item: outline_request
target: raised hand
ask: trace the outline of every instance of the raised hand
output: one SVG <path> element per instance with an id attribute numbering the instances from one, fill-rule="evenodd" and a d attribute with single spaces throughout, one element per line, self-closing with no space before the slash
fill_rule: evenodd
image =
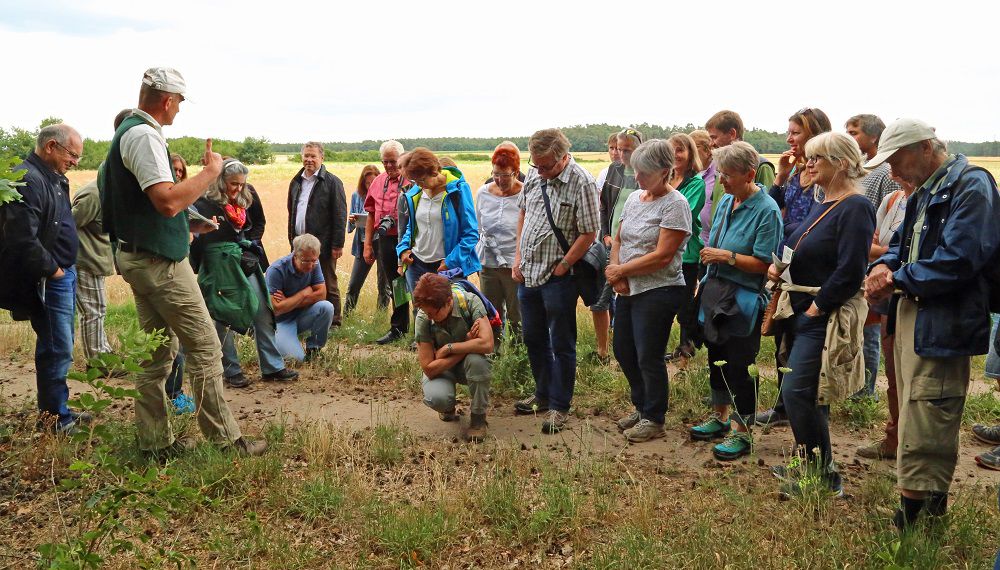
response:
<path id="1" fill-rule="evenodd" d="M 202 163 L 206 170 L 216 175 L 216 176 L 221 173 L 223 160 L 220 154 L 213 151 L 212 148 L 212 138 L 206 138 L 205 152 L 202 159 Z"/>

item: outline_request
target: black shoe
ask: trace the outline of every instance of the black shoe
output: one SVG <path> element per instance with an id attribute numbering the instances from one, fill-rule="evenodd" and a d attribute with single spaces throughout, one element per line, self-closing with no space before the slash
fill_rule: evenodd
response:
<path id="1" fill-rule="evenodd" d="M 537 398 L 533 395 L 529 397 L 518 401 L 514 404 L 515 414 L 521 415 L 538 414 L 546 412 L 549 410 L 548 402 Z"/>
<path id="2" fill-rule="evenodd" d="M 391 343 L 402 337 L 404 334 L 403 332 L 397 329 L 391 329 L 388 333 L 375 341 L 378 345 L 383 345 Z"/>
<path id="3" fill-rule="evenodd" d="M 246 378 L 242 372 L 232 376 L 226 376 L 224 380 L 226 385 L 232 388 L 241 388 L 246 387 L 250 385 L 250 381 Z"/>
<path id="4" fill-rule="evenodd" d="M 303 362 L 311 362 L 317 357 L 320 352 L 321 348 L 306 348 Z"/>
<path id="5" fill-rule="evenodd" d="M 276 372 L 262 375 L 262 380 L 267 381 L 289 381 L 297 379 L 299 375 L 298 372 L 285 368 Z"/>

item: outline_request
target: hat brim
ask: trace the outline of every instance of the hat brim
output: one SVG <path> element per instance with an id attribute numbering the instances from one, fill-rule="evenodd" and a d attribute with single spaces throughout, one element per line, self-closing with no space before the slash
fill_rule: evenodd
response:
<path id="1" fill-rule="evenodd" d="M 867 169 L 872 169 L 879 166 L 883 163 L 899 149 L 895 147 L 895 149 L 888 150 L 877 153 L 872 159 L 867 162 L 864 166 Z"/>

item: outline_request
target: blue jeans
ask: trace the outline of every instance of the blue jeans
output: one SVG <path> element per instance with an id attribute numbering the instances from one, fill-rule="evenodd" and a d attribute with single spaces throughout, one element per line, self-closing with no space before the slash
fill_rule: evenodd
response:
<path id="1" fill-rule="evenodd" d="M 989 378 L 996 379 L 1000 379 L 1000 355 L 995 345 L 998 327 L 1000 327 L 1000 315 L 992 314 L 993 323 L 989 345 L 989 350 L 985 364 L 985 371 L 984 375 Z"/>
<path id="2" fill-rule="evenodd" d="M 792 325 L 793 335 L 787 366 L 791 371 L 785 373 L 780 390 L 797 445 L 805 448 L 806 455 L 810 460 L 817 461 L 820 468 L 828 468 L 832 463 L 832 453 L 829 431 L 829 406 L 817 406 L 819 377 L 821 368 L 822 354 L 826 338 L 826 327 L 829 316 L 825 315 L 813 318 L 801 313 L 795 315 L 788 324 Z M 814 452 L 818 449 L 819 457 Z"/>
<path id="3" fill-rule="evenodd" d="M 631 401 L 642 418 L 663 425 L 669 401 L 669 381 L 664 358 L 672 324 L 679 309 L 685 300 L 686 286 L 665 286 L 643 292 L 636 295 L 619 295 L 617 301 L 617 324 L 614 337 L 614 353 L 631 388 Z"/>
<path id="4" fill-rule="evenodd" d="M 285 364 L 275 340 L 274 317 L 272 311 L 268 305 L 268 299 L 265 295 L 265 288 L 258 276 L 254 275 L 249 278 L 250 285 L 258 297 L 259 305 L 258 310 L 254 318 L 253 328 L 260 368 L 262 374 L 271 374 L 284 369 Z M 216 327 L 222 346 L 222 359 L 225 377 L 232 377 L 242 373 L 234 341 L 235 333 L 217 321 Z"/>
<path id="5" fill-rule="evenodd" d="M 877 323 L 863 328 L 863 351 L 866 373 L 866 383 L 861 392 L 868 396 L 873 396 L 876 394 L 875 387 L 880 361 L 881 325 Z"/>
<path id="6" fill-rule="evenodd" d="M 418 280 L 426 273 L 436 273 L 441 261 L 428 263 L 420 260 L 415 256 L 412 256 L 413 262 L 405 271 L 405 277 L 408 289 L 412 293 Z"/>
<path id="7" fill-rule="evenodd" d="M 518 294 L 522 315 L 522 333 L 536 387 L 536 398 L 548 403 L 550 408 L 564 413 L 568 412 L 575 387 L 577 330 L 576 326 L 577 288 L 569 274 L 561 277 L 551 277 L 547 283 L 537 287 L 528 287 L 519 284 Z"/>
<path id="8" fill-rule="evenodd" d="M 73 418 L 67 405 L 69 393 L 66 377 L 73 360 L 74 328 L 74 314 L 76 287 L 76 271 L 75 266 L 63 269 L 65 275 L 60 279 L 45 279 L 43 309 L 31 315 L 31 325 L 36 334 L 35 366 L 39 411 L 57 416 L 59 425 L 66 425 L 72 422 Z"/>
<path id="9" fill-rule="evenodd" d="M 300 361 L 304 360 L 305 354 L 299 338 L 300 334 L 309 333 L 306 342 L 306 349 L 320 349 L 326 344 L 329 331 L 333 318 L 334 306 L 328 301 L 322 300 L 304 309 L 299 310 L 293 317 L 286 320 L 277 322 L 277 328 L 275 339 L 278 350 L 283 357 L 290 358 Z"/>

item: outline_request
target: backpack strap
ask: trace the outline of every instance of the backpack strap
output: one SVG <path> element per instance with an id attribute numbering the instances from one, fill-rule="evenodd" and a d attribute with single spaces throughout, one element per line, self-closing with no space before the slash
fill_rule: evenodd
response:
<path id="1" fill-rule="evenodd" d="M 468 325 L 471 327 L 475 321 L 472 317 L 471 311 L 469 307 L 467 298 L 465 296 L 464 291 L 460 286 L 452 284 L 452 290 L 453 298 L 457 304 L 460 312 Z"/>

